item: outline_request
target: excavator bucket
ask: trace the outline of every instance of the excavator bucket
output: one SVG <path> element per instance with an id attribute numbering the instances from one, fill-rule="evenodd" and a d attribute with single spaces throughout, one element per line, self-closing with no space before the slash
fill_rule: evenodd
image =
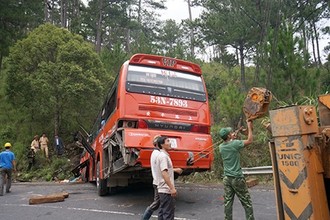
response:
<path id="1" fill-rule="evenodd" d="M 254 87 L 250 89 L 244 102 L 243 109 L 243 111 L 246 117 L 246 119 L 253 120 L 262 117 L 268 112 L 268 108 L 271 100 L 272 98 L 272 93 L 268 90 L 264 88 L 262 88 Z"/>
<path id="2" fill-rule="evenodd" d="M 330 124 L 330 94 L 324 94 L 326 95 L 321 95 L 318 97 L 319 109 L 319 117 L 321 126 L 329 126 Z"/>

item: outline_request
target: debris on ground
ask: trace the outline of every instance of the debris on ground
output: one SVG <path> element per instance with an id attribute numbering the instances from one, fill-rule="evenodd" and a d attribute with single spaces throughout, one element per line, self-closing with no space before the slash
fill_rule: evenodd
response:
<path id="1" fill-rule="evenodd" d="M 58 192 L 60 193 L 55 193 L 47 195 L 39 196 L 35 196 L 30 198 L 29 201 L 29 205 L 45 203 L 49 203 L 60 202 L 64 201 L 65 198 L 68 198 L 69 194 L 70 193 L 64 192 Z"/>
<path id="2" fill-rule="evenodd" d="M 258 185 L 258 179 L 254 178 L 250 178 L 252 179 L 247 179 L 246 181 L 248 188 L 250 188 L 256 185 Z"/>
<path id="3" fill-rule="evenodd" d="M 57 178 L 53 179 L 56 181 L 54 182 L 65 183 L 79 183 L 83 182 L 82 179 L 82 177 L 80 176 L 76 177 L 73 177 L 69 179 L 59 180 Z"/>

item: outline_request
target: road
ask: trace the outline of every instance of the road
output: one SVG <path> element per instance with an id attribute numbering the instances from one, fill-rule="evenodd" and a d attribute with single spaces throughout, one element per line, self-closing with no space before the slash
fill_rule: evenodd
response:
<path id="1" fill-rule="evenodd" d="M 117 194 L 100 197 L 96 194 L 96 190 L 95 185 L 88 183 L 14 183 L 12 186 L 12 192 L 0 197 L 0 219 L 3 220 L 72 220 L 110 220 L 127 220 L 140 219 L 144 210 L 151 202 L 153 198 L 153 192 L 151 187 L 146 187 L 136 186 L 119 190 Z M 224 218 L 223 211 L 223 189 L 222 185 L 203 185 L 176 183 L 178 191 L 178 196 L 176 200 L 176 205 L 175 220 L 216 220 Z M 276 206 L 274 192 L 272 187 L 266 187 L 258 185 L 250 188 L 256 220 L 276 220 Z M 47 203 L 36 205 L 29 205 L 29 198 L 38 195 L 45 195 L 64 191 L 69 192 L 69 197 L 63 202 L 51 203 Z M 236 197 L 234 205 L 234 220 L 244 220 L 244 210 Z M 152 217 L 152 219 L 157 219 L 157 211 Z"/>

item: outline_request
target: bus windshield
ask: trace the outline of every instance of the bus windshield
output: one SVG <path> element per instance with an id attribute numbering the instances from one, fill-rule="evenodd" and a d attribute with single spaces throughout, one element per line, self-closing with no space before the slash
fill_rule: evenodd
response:
<path id="1" fill-rule="evenodd" d="M 200 76 L 182 72 L 165 69 L 150 67 L 131 65 L 128 68 L 126 83 L 126 90 L 129 92 L 147 94 L 155 95 L 160 96 L 165 96 L 178 98 L 203 102 L 206 102 L 206 94 L 201 75 Z"/>

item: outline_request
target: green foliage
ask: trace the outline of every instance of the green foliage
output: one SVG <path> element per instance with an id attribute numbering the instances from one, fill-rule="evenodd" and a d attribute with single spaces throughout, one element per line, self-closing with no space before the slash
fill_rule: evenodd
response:
<path id="1" fill-rule="evenodd" d="M 237 85 L 233 84 L 229 85 L 221 91 L 217 98 L 217 102 L 219 103 L 220 109 L 220 114 L 222 115 L 222 119 L 220 123 L 220 124 L 233 127 L 236 127 L 239 121 L 242 116 L 242 109 L 245 98 L 245 94 L 242 93 Z"/>
<path id="2" fill-rule="evenodd" d="M 27 119 L 31 118 L 32 130 L 31 136 L 36 133 L 41 132 L 32 128 L 41 126 L 46 133 L 51 133 L 52 129 L 49 125 L 54 123 L 55 132 L 61 131 L 61 119 L 91 116 L 90 112 L 95 112 L 101 100 L 99 94 L 103 94 L 105 83 L 111 82 L 111 78 L 107 75 L 99 58 L 91 46 L 87 43 L 79 36 L 75 35 L 64 29 L 58 28 L 49 24 L 45 24 L 31 32 L 26 39 L 20 41 L 12 48 L 9 56 L 6 61 L 5 70 L 7 74 L 7 88 L 6 92 L 10 102 L 18 109 L 27 112 Z M 75 120 L 65 120 L 71 125 L 71 130 L 75 125 Z M 92 119 L 83 121 L 91 123 Z"/>
<path id="3" fill-rule="evenodd" d="M 185 46 L 183 36 L 183 31 L 181 25 L 178 25 L 175 20 L 170 19 L 165 21 L 162 25 L 162 27 L 159 35 L 158 38 L 159 43 L 158 44 L 158 50 L 160 54 L 164 54 L 165 56 L 174 57 L 181 59 L 185 59 L 185 58 L 188 53 L 186 52 L 187 48 Z"/>
<path id="4" fill-rule="evenodd" d="M 60 180 L 69 179 L 74 175 L 70 172 L 73 168 L 72 165 L 67 158 L 59 158 L 53 157 L 50 161 L 45 158 L 42 152 L 38 151 L 35 158 L 35 165 L 28 171 L 28 161 L 26 156 L 27 154 L 27 149 L 26 151 L 25 157 L 20 158 L 18 166 L 19 172 L 17 179 L 20 181 L 45 181 Z"/>
<path id="5" fill-rule="evenodd" d="M 1 22 L 0 27 L 0 68 L 2 65 L 2 57 L 7 56 L 9 51 L 9 47 L 14 44 L 17 40 L 22 38 L 25 34 L 25 28 L 29 28 L 32 29 L 41 24 L 42 20 L 42 11 L 43 5 L 41 1 L 36 2 L 33 0 L 26 0 L 22 1 L 12 0 L 8 0 L 4 1 L 0 1 L 0 18 Z"/>
<path id="6" fill-rule="evenodd" d="M 128 54 L 124 52 L 121 48 L 119 44 L 118 44 L 114 46 L 113 50 L 110 50 L 106 48 L 103 50 L 102 51 L 100 55 L 100 58 L 107 72 L 111 73 L 111 75 L 114 79 L 116 76 L 119 72 L 122 65 L 125 61 L 129 59 Z"/>

